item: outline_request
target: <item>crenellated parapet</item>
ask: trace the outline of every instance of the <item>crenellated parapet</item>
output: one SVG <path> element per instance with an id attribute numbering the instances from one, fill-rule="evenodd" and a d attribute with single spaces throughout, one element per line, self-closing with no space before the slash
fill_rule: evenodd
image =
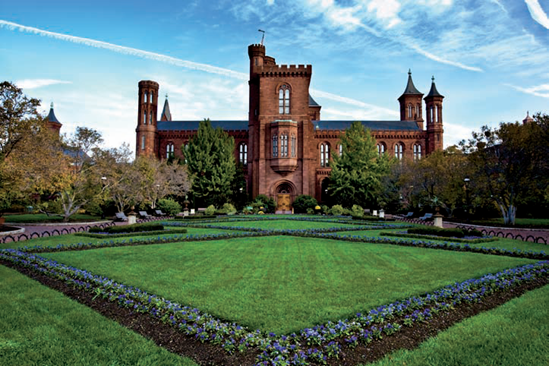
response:
<path id="1" fill-rule="evenodd" d="M 312 65 L 275 65 L 271 66 L 267 64 L 266 66 L 258 67 L 256 71 L 263 77 L 307 77 L 311 76 L 312 72 Z"/>

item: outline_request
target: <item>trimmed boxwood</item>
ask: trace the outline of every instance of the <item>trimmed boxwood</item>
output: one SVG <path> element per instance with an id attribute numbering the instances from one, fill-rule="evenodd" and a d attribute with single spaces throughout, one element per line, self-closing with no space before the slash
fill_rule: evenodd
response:
<path id="1" fill-rule="evenodd" d="M 183 219 L 186 220 L 199 220 L 210 219 L 214 219 L 218 217 L 215 215 L 194 215 L 192 216 L 184 216 Z"/>
<path id="2" fill-rule="evenodd" d="M 395 221 L 394 219 L 380 218 L 377 216 L 370 215 L 368 216 L 352 216 L 352 220 L 372 221 Z"/>
<path id="3" fill-rule="evenodd" d="M 159 223 L 147 223 L 143 224 L 139 224 L 119 226 L 112 226 L 104 228 L 98 227 L 93 227 L 89 229 L 89 233 L 107 233 L 111 234 L 124 233 L 147 232 L 154 231 L 160 231 L 164 230 L 164 226 Z"/>
<path id="4" fill-rule="evenodd" d="M 474 230 L 469 231 L 456 228 L 442 228 L 436 227 L 426 226 L 424 227 L 420 227 L 412 228 L 408 229 L 408 233 L 411 234 L 428 235 L 442 237 L 451 237 L 462 238 L 466 236 L 470 236 L 483 237 L 482 231 Z"/>
<path id="5" fill-rule="evenodd" d="M 155 235 L 178 234 L 183 234 L 187 233 L 187 229 L 173 229 L 167 230 L 162 230 L 141 232 L 123 233 L 116 234 L 102 233 L 90 233 L 86 232 L 76 233 L 73 235 L 79 236 L 97 238 L 107 238 L 111 239 L 113 238 L 130 237 L 134 237 L 140 235 Z"/>

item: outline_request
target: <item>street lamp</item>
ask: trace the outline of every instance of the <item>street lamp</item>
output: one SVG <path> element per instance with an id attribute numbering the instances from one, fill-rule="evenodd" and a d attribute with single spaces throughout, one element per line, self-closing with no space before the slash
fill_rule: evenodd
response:
<path id="1" fill-rule="evenodd" d="M 469 188 L 470 179 L 467 175 L 464 179 L 464 187 L 466 198 L 466 207 L 467 219 L 467 223 L 470 223 L 470 207 Z"/>

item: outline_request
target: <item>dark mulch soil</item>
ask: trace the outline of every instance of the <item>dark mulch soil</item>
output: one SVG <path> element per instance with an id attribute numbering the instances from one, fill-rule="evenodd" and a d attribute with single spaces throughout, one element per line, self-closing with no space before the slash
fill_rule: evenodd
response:
<path id="1" fill-rule="evenodd" d="M 21 229 L 18 227 L 14 227 L 6 225 L 0 225 L 0 232 L 8 232 L 17 230 Z"/>
<path id="2" fill-rule="evenodd" d="M 220 347 L 207 343 L 201 343 L 191 336 L 186 335 L 172 327 L 145 314 L 135 313 L 129 309 L 119 307 L 115 304 L 99 297 L 95 299 L 93 294 L 71 287 L 60 281 L 32 271 L 28 269 L 16 266 L 9 262 L 0 261 L 0 263 L 14 269 L 46 286 L 61 292 L 67 296 L 93 309 L 108 318 L 113 320 L 147 338 L 152 340 L 158 345 L 174 353 L 192 358 L 201 365 L 225 365 L 229 366 L 246 365 L 253 365 L 258 352 L 248 352 L 230 355 Z M 342 349 L 339 359 L 329 362 L 328 365 L 335 366 L 342 365 L 349 366 L 372 362 L 382 358 L 386 355 L 399 349 L 415 349 L 420 343 L 464 319 L 494 308 L 529 291 L 543 286 L 549 283 L 549 278 L 542 278 L 519 286 L 502 293 L 496 293 L 483 299 L 481 303 L 457 305 L 454 311 L 440 313 L 425 323 L 414 323 L 413 327 L 403 326 L 401 330 L 390 336 L 384 335 L 382 340 L 376 340 L 367 345 L 359 345 L 353 349 L 346 346 L 341 339 Z M 398 318 L 390 322 L 399 322 Z"/>

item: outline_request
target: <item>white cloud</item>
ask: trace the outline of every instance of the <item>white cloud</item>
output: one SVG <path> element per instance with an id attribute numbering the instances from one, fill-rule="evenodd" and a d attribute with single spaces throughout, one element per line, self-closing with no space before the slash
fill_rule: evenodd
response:
<path id="1" fill-rule="evenodd" d="M 527 88 L 517 86 L 509 84 L 504 84 L 524 93 L 544 98 L 549 98 L 549 84 L 544 84 Z"/>
<path id="2" fill-rule="evenodd" d="M 444 146 L 445 148 L 449 146 L 456 145 L 462 140 L 470 139 L 471 135 L 471 131 L 470 127 L 466 127 L 452 123 L 444 122 Z"/>
<path id="3" fill-rule="evenodd" d="M 398 15 L 401 5 L 397 0 L 371 0 L 367 6 L 367 10 L 370 12 L 375 12 L 378 19 L 382 20 L 386 25 L 387 28 L 391 28 L 402 22 Z"/>
<path id="4" fill-rule="evenodd" d="M 338 102 L 356 106 L 366 109 L 369 116 L 373 115 L 378 116 L 388 115 L 391 116 L 399 116 L 399 113 L 393 110 L 362 102 L 353 99 L 340 96 L 318 90 L 314 89 L 310 89 L 311 95 L 315 98 L 323 98 Z"/>
<path id="5" fill-rule="evenodd" d="M 527 5 L 527 6 L 532 18 L 546 29 L 549 29 L 549 18 L 541 6 L 538 0 L 524 0 Z"/>
<path id="6" fill-rule="evenodd" d="M 267 5 L 270 5 L 268 6 L 274 5 L 275 0 L 267 0 L 266 3 L 267 1 Z"/>
<path id="7" fill-rule="evenodd" d="M 60 84 L 71 84 L 71 82 L 70 81 L 66 81 L 51 79 L 23 79 L 25 80 L 20 80 L 15 82 L 15 83 L 19 88 L 27 90 L 32 89 L 34 89 L 46 86 Z"/>

